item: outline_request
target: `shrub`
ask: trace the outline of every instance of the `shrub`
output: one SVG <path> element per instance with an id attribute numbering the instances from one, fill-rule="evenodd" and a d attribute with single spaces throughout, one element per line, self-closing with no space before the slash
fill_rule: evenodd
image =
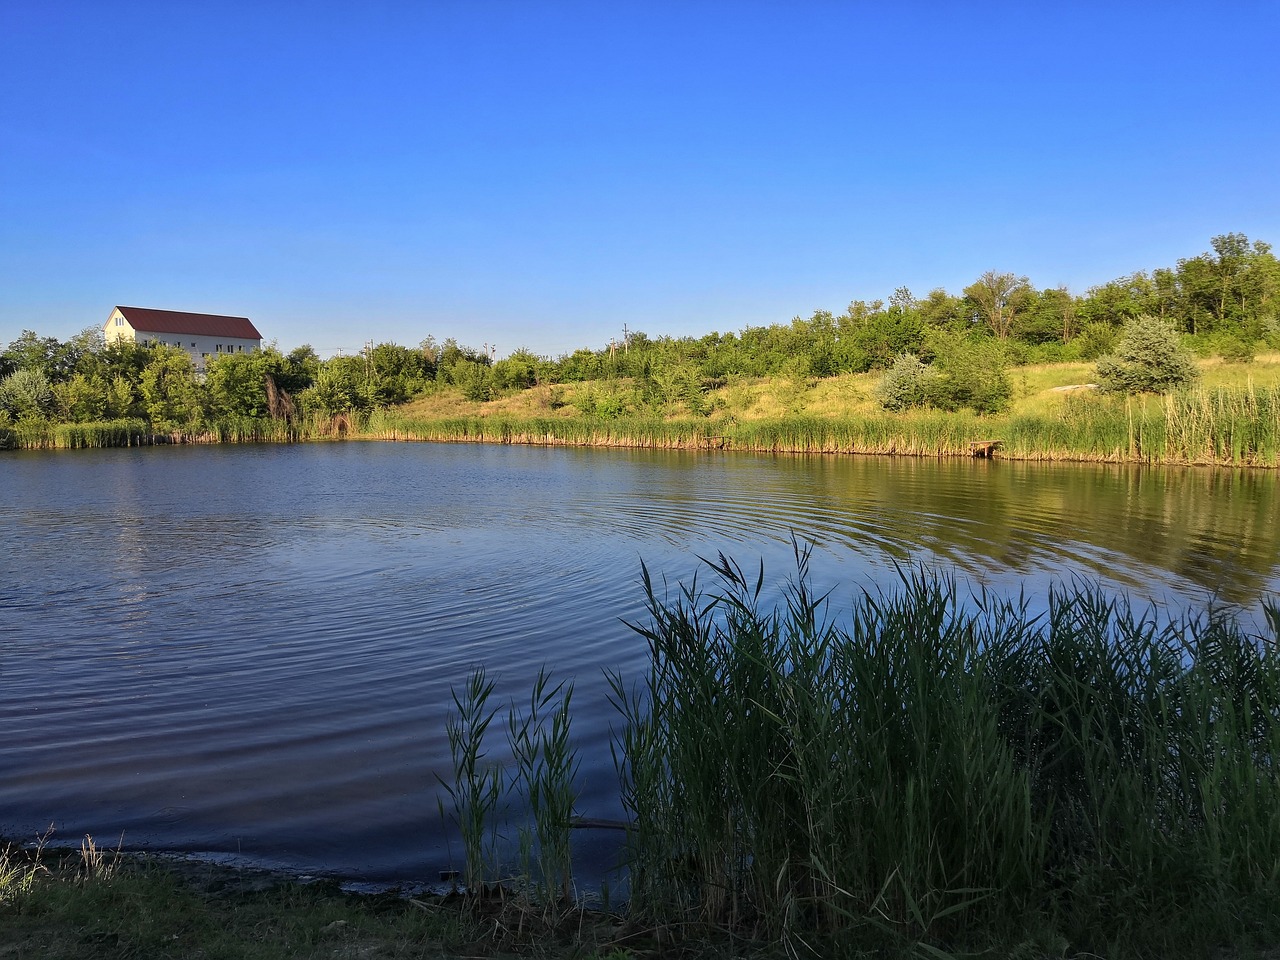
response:
<path id="1" fill-rule="evenodd" d="M 935 405 L 948 409 L 969 407 L 980 413 L 995 413 L 1007 407 L 1013 390 L 1006 374 L 1007 356 L 1001 342 L 988 338 L 976 339 L 938 330 L 931 334 L 930 341 L 935 357 L 935 365 L 943 379 Z"/>
<path id="2" fill-rule="evenodd" d="M 902 353 L 897 358 L 876 387 L 876 398 L 885 409 L 895 411 L 930 404 L 936 392 L 938 374 L 934 367 L 925 363 L 911 353 Z"/>
<path id="3" fill-rule="evenodd" d="M 45 417 L 51 410 L 55 396 L 44 373 L 32 369 L 20 369 L 0 381 L 0 410 L 7 412 L 15 420 Z"/>
<path id="4" fill-rule="evenodd" d="M 1105 323 L 1095 322 L 1085 325 L 1079 336 L 1073 340 L 1073 344 L 1076 348 L 1081 359 L 1088 360 L 1095 360 L 1112 352 L 1118 339 L 1117 328 Z"/>
<path id="5" fill-rule="evenodd" d="M 1222 339 L 1219 345 L 1219 354 L 1226 363 L 1251 363 L 1255 357 L 1255 350 L 1254 343 L 1247 338 L 1236 336 L 1229 336 Z"/>
<path id="6" fill-rule="evenodd" d="M 1194 383 L 1198 376 L 1194 358 L 1181 344 L 1173 327 L 1161 319 L 1148 315 L 1142 315 L 1126 322 L 1123 335 L 1114 354 L 1101 358 L 1097 365 L 1097 375 L 1100 388 L 1110 392 L 1130 394 L 1148 392 L 1165 392 Z"/>

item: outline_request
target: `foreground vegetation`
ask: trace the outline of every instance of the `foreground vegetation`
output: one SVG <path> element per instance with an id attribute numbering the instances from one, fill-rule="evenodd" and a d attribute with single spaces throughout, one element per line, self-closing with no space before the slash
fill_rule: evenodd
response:
<path id="1" fill-rule="evenodd" d="M 1257 638 L 1220 612 L 1169 624 L 1082 585 L 1052 591 L 1043 615 L 1032 615 L 1026 601 L 960 594 L 953 580 L 924 571 L 904 572 L 898 590 L 861 596 L 838 619 L 808 585 L 806 552 L 797 550 L 799 570 L 775 602 L 766 597 L 763 569 L 751 575 L 723 556 L 710 564 L 716 583 L 660 593 L 646 572 L 650 622 L 636 627 L 651 646 L 650 673 L 639 687 L 613 676 L 613 695 L 624 722 L 614 745 L 629 822 L 626 860 L 632 916 L 672 937 L 803 956 L 920 955 L 1190 957 L 1245 955 L 1280 944 L 1280 658 L 1276 644 L 1280 610 L 1267 607 L 1268 636 Z M 463 834 L 469 890 L 500 879 L 501 845 L 493 817 L 506 783 L 519 795 L 540 775 L 557 796 L 571 795 L 572 750 L 547 739 L 543 773 L 531 778 L 524 759 L 510 778 L 495 770 L 485 739 L 497 710 L 487 704 L 493 686 L 481 670 L 458 696 L 450 737 L 455 747 L 454 820 Z M 524 857 L 524 888 L 552 899 L 563 863 Z M 532 810 L 533 850 L 559 849 L 555 827 Z"/>
<path id="2" fill-rule="evenodd" d="M 81 960 L 87 958 L 236 958 L 244 960 L 291 960 L 295 958 L 440 958 L 475 955 L 474 943 L 485 935 L 464 913 L 437 902 L 411 902 L 395 895 L 363 896 L 344 893 L 332 882 L 303 884 L 267 874 L 241 873 L 216 867 L 113 857 L 87 844 L 81 854 L 24 854 L 11 850 L 0 854 L 0 957 Z"/>
<path id="3" fill-rule="evenodd" d="M 443 784 L 441 811 L 460 834 L 464 862 L 448 899 L 354 898 L 327 884 L 261 883 L 215 870 L 180 876 L 156 862 L 119 862 L 88 846 L 70 862 L 11 850 L 0 857 L 0 955 L 54 957 L 417 957 L 521 955 L 619 959 L 648 956 L 1237 958 L 1273 956 L 1280 932 L 1280 608 L 1264 606 L 1265 637 L 1213 608 L 1172 623 L 1084 585 L 1061 587 L 1036 601 L 962 592 L 953 579 L 924 569 L 904 570 L 896 589 L 856 595 L 849 610 L 837 610 L 810 587 L 807 551 L 797 548 L 797 573 L 778 589 L 723 556 L 707 564 L 712 580 L 662 589 L 644 572 L 649 617 L 633 626 L 650 645 L 649 669 L 641 679 L 610 676 L 620 719 L 612 744 L 627 821 L 621 887 L 597 891 L 588 910 L 574 881 L 569 836 L 575 822 L 577 750 L 571 736 L 571 687 L 540 673 L 523 703 L 494 704 L 494 683 L 480 667 L 459 691 L 446 729 L 455 767 Z"/>

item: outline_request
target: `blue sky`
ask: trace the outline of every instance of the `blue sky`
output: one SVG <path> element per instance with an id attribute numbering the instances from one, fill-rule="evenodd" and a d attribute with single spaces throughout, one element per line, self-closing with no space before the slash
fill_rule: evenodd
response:
<path id="1" fill-rule="evenodd" d="M 620 338 L 624 326 L 656 336 L 736 330 L 890 295 L 897 286 L 958 291 L 988 268 L 1027 274 L 1038 287 L 1067 284 L 1073 291 L 1207 250 L 1212 235 L 1234 231 L 1280 245 L 1280 3 L 1079 3 L 509 2 L 83 2 L 6 0 L 0 6 L 0 347 L 28 328 L 65 339 L 122 304 L 248 316 L 285 350 L 309 342 L 325 355 L 373 340 L 414 345 L 427 335 L 551 355 Z"/>

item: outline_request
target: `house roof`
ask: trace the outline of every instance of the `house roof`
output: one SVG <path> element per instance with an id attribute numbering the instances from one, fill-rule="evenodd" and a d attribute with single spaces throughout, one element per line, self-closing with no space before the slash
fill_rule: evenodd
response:
<path id="1" fill-rule="evenodd" d="M 248 318 L 204 314 L 123 306 L 116 306 L 118 310 L 135 330 L 158 333 L 216 336 L 240 339 L 262 339 L 261 335 Z"/>

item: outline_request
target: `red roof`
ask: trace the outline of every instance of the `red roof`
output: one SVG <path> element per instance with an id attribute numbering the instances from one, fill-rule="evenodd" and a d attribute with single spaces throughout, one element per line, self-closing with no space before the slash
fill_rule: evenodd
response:
<path id="1" fill-rule="evenodd" d="M 262 336 L 248 318 L 212 315 L 134 307 L 119 306 L 115 307 L 136 331 L 173 334 L 213 336 L 230 338 L 262 340 Z"/>

